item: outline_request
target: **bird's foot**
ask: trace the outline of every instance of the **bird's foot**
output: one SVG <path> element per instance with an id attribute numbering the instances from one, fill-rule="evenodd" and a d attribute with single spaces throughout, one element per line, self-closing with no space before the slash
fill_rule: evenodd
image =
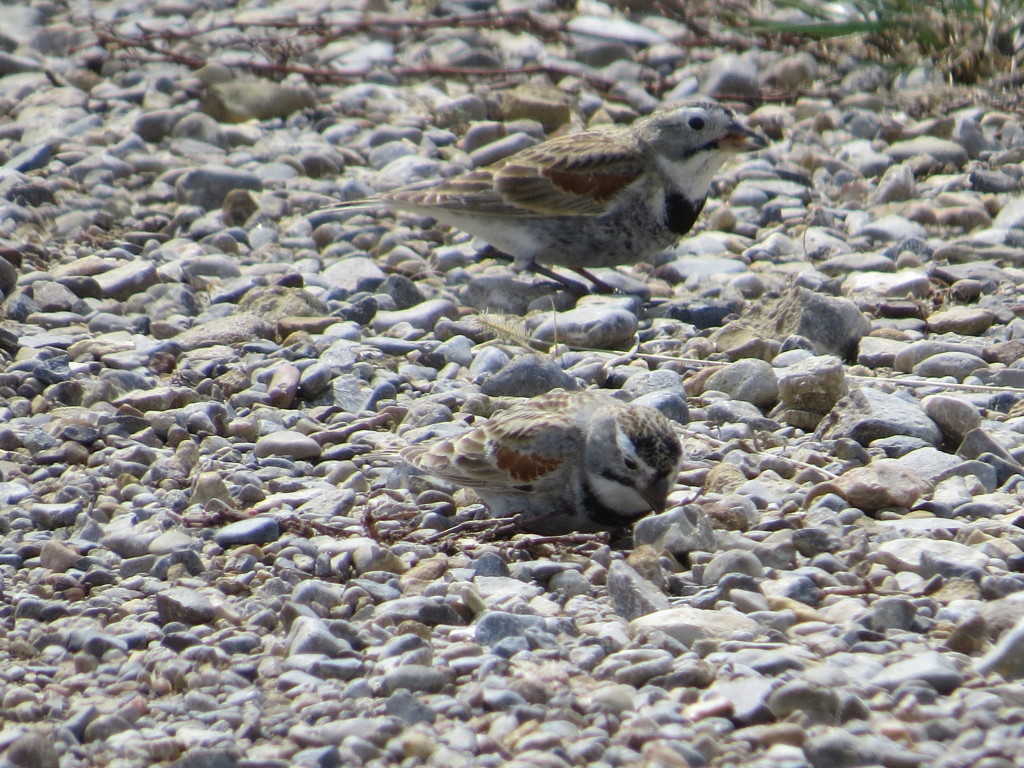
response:
<path id="1" fill-rule="evenodd" d="M 513 268 L 519 271 L 531 271 L 538 275 L 548 278 L 556 282 L 572 295 L 580 297 L 593 293 L 610 294 L 616 292 L 616 288 L 603 281 L 584 268 L 572 268 L 575 272 L 585 278 L 592 285 L 589 286 L 558 273 L 550 268 L 532 261 L 526 262 L 515 258 L 499 250 L 493 246 L 488 245 L 480 252 L 480 256 L 513 261 Z"/>

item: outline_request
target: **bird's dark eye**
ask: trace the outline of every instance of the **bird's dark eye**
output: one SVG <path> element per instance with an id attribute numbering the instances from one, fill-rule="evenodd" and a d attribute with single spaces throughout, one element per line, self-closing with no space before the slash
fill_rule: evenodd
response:
<path id="1" fill-rule="evenodd" d="M 634 459 L 630 458 L 624 458 L 624 464 L 627 470 L 632 471 L 636 471 L 638 467 L 637 463 Z"/>
<path id="2" fill-rule="evenodd" d="M 703 130 L 706 124 L 704 118 L 698 116 L 694 116 L 689 119 L 688 123 L 690 128 L 696 131 L 700 131 Z"/>

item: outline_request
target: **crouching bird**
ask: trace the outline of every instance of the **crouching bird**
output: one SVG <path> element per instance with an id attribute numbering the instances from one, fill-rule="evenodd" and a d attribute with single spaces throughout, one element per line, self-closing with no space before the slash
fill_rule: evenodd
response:
<path id="1" fill-rule="evenodd" d="M 520 515 L 523 528 L 537 533 L 555 534 L 619 529 L 652 512 L 663 512 L 683 456 L 682 445 L 670 421 L 655 409 L 623 402 L 601 391 L 547 393 L 510 408 L 462 434 L 404 448 L 399 455 L 422 472 L 476 492 L 494 518 Z"/>

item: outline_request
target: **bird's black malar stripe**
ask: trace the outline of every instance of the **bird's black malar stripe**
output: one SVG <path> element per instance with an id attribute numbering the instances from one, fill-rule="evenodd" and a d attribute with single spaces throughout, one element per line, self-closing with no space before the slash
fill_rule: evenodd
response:
<path id="1" fill-rule="evenodd" d="M 627 487 L 634 487 L 634 479 L 617 473 L 611 470 L 604 470 L 599 473 L 601 477 Z"/>

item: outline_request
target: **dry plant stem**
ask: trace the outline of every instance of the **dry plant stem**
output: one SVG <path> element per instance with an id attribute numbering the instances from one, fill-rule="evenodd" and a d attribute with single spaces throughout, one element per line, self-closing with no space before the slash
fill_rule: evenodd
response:
<path id="1" fill-rule="evenodd" d="M 606 543 L 608 538 L 608 532 L 586 533 L 577 532 L 559 535 L 524 535 L 516 538 L 511 543 L 516 549 L 523 549 L 550 544 L 562 545 L 601 544 Z"/>
<path id="2" fill-rule="evenodd" d="M 403 78 L 456 77 L 506 77 L 511 74 L 529 75 L 546 74 L 556 79 L 571 75 L 584 77 L 596 86 L 606 90 L 612 87 L 612 81 L 593 75 L 582 75 L 571 68 L 552 64 L 543 66 L 538 65 L 507 69 L 492 69 L 468 67 L 397 67 L 387 70 L 393 75 Z M 311 82 L 326 83 L 362 83 L 373 70 L 341 70 L 306 66 L 292 63 L 250 62 L 245 65 L 251 73 L 269 77 L 282 77 L 288 75 L 300 75 Z M 141 62 L 172 62 L 197 71 L 210 62 L 199 56 L 177 53 L 150 41 L 122 37 L 99 31 L 100 42 L 116 45 L 127 50 L 138 49 L 150 52 L 152 56 L 133 56 L 135 60 Z"/>
<path id="3" fill-rule="evenodd" d="M 391 18 L 369 14 L 363 21 L 332 23 L 325 21 L 303 22 L 278 21 L 273 23 L 223 23 L 196 30 L 185 31 L 149 29 L 141 23 L 137 26 L 149 40 L 192 40 L 197 36 L 229 30 L 264 29 L 268 28 L 295 31 L 301 35 L 318 36 L 322 43 L 344 38 L 356 34 L 370 34 L 402 41 L 407 40 L 410 32 L 455 28 L 500 29 L 508 31 L 526 31 L 550 39 L 559 39 L 568 31 L 564 21 L 553 22 L 544 15 L 525 9 L 499 12 L 484 12 L 456 16 Z M 750 41 L 734 37 L 713 37 L 708 34 L 669 36 L 667 41 L 681 47 L 701 47 L 712 46 L 720 48 L 743 49 L 749 47 Z M 279 43 L 287 39 L 277 36 L 256 37 L 245 33 L 237 42 L 243 44 Z M 607 39 L 599 34 L 576 31 L 573 36 Z M 287 40 L 295 39 L 292 34 Z"/>
<path id="4" fill-rule="evenodd" d="M 1021 391 L 1019 387 L 948 382 L 913 377 L 885 376 L 866 376 L 848 373 L 846 377 L 856 381 L 869 383 L 873 382 L 912 387 L 933 387 L 937 389 L 943 389 L 997 393 L 1002 392 L 1017 393 Z M 711 366 L 724 367 L 730 362 L 647 353 L 638 350 L 635 356 L 653 362 L 675 362 L 698 366 Z M 609 353 L 609 350 L 599 350 L 593 349 L 588 351 Z"/>
<path id="5" fill-rule="evenodd" d="M 338 526 L 311 520 L 303 520 L 292 514 L 285 514 L 277 517 L 279 525 L 287 532 L 308 538 L 314 535 L 323 535 L 335 538 L 344 538 L 356 535 L 356 531 Z"/>
<path id="6" fill-rule="evenodd" d="M 319 49 L 336 40 L 361 34 L 407 42 L 410 35 L 449 28 L 499 29 L 514 32 L 525 31 L 546 39 L 560 39 L 567 34 L 565 19 L 554 21 L 529 9 L 506 12 L 485 12 L 460 16 L 391 18 L 368 14 L 361 21 L 332 23 L 325 21 L 239 24 L 224 23 L 186 31 L 149 29 L 143 24 L 137 25 L 142 33 L 138 38 L 119 35 L 109 27 L 94 22 L 93 28 L 101 45 L 121 49 L 127 52 L 142 51 L 152 55 L 133 54 L 137 61 L 168 61 L 198 70 L 209 62 L 211 57 L 172 50 L 171 44 L 186 43 L 200 48 L 203 35 L 238 30 L 238 38 L 216 41 L 218 50 L 238 46 L 240 50 L 276 50 L 279 61 L 245 64 L 252 74 L 276 78 L 296 73 L 311 82 L 326 83 L 362 82 L 371 72 L 367 70 L 341 70 L 295 64 L 291 58 Z M 395 67 L 388 70 L 390 74 L 402 78 L 452 77 L 487 78 L 544 74 L 554 80 L 577 76 L 601 91 L 610 91 L 617 84 L 586 67 L 574 67 L 570 63 L 550 62 L 543 65 L 531 65 L 515 68 L 488 69 L 468 67 Z M 702 47 L 710 45 L 738 50 L 747 48 L 749 41 L 732 38 L 709 39 L 705 34 L 670 37 L 670 42 L 681 47 Z M 654 93 L 661 93 L 672 84 L 659 76 L 648 84 Z M 253 30 L 282 30 L 286 34 L 252 34 Z M 780 100 L 793 99 L 794 93 L 776 96 Z M 576 37 L 587 33 L 573 32 Z M 601 35 L 588 35 L 601 40 Z"/>
<path id="7" fill-rule="evenodd" d="M 854 375 L 849 375 L 849 378 L 865 382 L 882 382 L 911 387 L 932 387 L 940 389 L 985 392 L 1006 392 L 1019 393 L 1021 388 L 1010 386 L 980 385 L 938 381 L 909 377 L 878 377 Z"/>
<path id="8" fill-rule="evenodd" d="M 556 81 L 565 77 L 579 77 L 604 93 L 613 88 L 615 82 L 596 73 L 553 62 L 543 65 L 528 65 L 520 67 L 495 69 L 471 67 L 392 67 L 387 70 L 390 74 L 400 78 L 462 77 L 467 78 L 507 78 L 511 75 L 526 77 L 543 74 Z M 179 64 L 193 70 L 200 69 L 211 62 L 206 57 L 173 51 L 161 43 L 167 40 L 163 37 L 128 38 L 97 27 L 96 33 L 102 45 L 120 48 L 126 51 L 144 51 L 151 55 L 132 54 L 132 58 L 139 62 L 169 62 Z M 244 67 L 252 74 L 273 78 L 280 78 L 290 75 L 298 75 L 313 83 L 362 83 L 374 70 L 344 70 L 321 67 L 312 67 L 286 61 L 282 62 L 248 62 Z M 281 40 L 282 47 L 288 41 Z"/>
<path id="9" fill-rule="evenodd" d="M 351 435 L 359 431 L 370 430 L 389 430 L 397 424 L 395 414 L 389 411 L 383 411 L 370 417 L 358 420 L 339 429 L 331 429 L 315 434 L 312 438 L 322 445 L 329 444 L 342 444 L 347 442 Z"/>
<path id="10" fill-rule="evenodd" d="M 182 523 L 188 528 L 201 528 L 219 524 L 227 524 L 251 518 L 255 514 L 250 510 L 243 510 L 226 509 L 213 512 L 190 513 L 181 516 Z"/>
<path id="11" fill-rule="evenodd" d="M 466 533 L 479 534 L 487 534 L 489 539 L 502 534 L 521 531 L 520 516 L 510 518 L 501 518 L 478 520 L 469 520 L 458 524 L 449 529 L 432 534 L 422 541 L 426 544 L 431 544 L 446 540 L 453 540 Z"/>
<path id="12" fill-rule="evenodd" d="M 317 521 L 303 520 L 290 513 L 283 513 L 274 516 L 280 527 L 290 533 L 307 537 L 315 535 L 327 535 L 335 537 L 349 537 L 354 535 L 353 531 Z M 208 513 L 204 512 L 184 515 L 180 518 L 187 528 L 204 528 L 219 525 L 224 525 L 249 519 L 259 514 L 251 509 L 242 510 L 227 509 Z"/>
<path id="13" fill-rule="evenodd" d="M 277 21 L 273 23 L 259 23 L 241 24 L 230 22 L 207 27 L 200 30 L 185 32 L 170 30 L 152 30 L 139 23 L 138 27 L 149 37 L 167 40 L 191 40 L 194 36 L 233 29 L 264 28 L 295 30 L 307 35 L 319 35 L 327 42 L 359 34 L 389 35 L 399 40 L 406 39 L 410 31 L 423 31 L 456 27 L 463 28 L 501 29 L 513 31 L 525 30 L 555 38 L 565 31 L 563 25 L 550 23 L 542 16 L 528 10 L 505 12 L 483 12 L 465 15 L 416 18 L 411 17 L 393 18 L 369 14 L 365 20 L 357 22 L 330 23 L 326 21 L 302 22 Z M 279 37 L 254 38 L 247 35 L 239 41 L 275 42 L 283 39 Z"/>
<path id="14" fill-rule="evenodd" d="M 836 479 L 838 475 L 818 466 L 799 460 L 787 457 L 783 455 L 766 452 L 748 445 L 745 440 L 740 440 L 735 443 L 743 448 L 745 452 L 754 455 L 768 455 L 781 457 L 799 467 L 819 472 L 831 479 Z M 713 447 L 722 447 L 734 441 L 723 441 L 705 434 L 698 433 L 683 427 L 681 430 L 687 437 L 705 442 Z"/>

